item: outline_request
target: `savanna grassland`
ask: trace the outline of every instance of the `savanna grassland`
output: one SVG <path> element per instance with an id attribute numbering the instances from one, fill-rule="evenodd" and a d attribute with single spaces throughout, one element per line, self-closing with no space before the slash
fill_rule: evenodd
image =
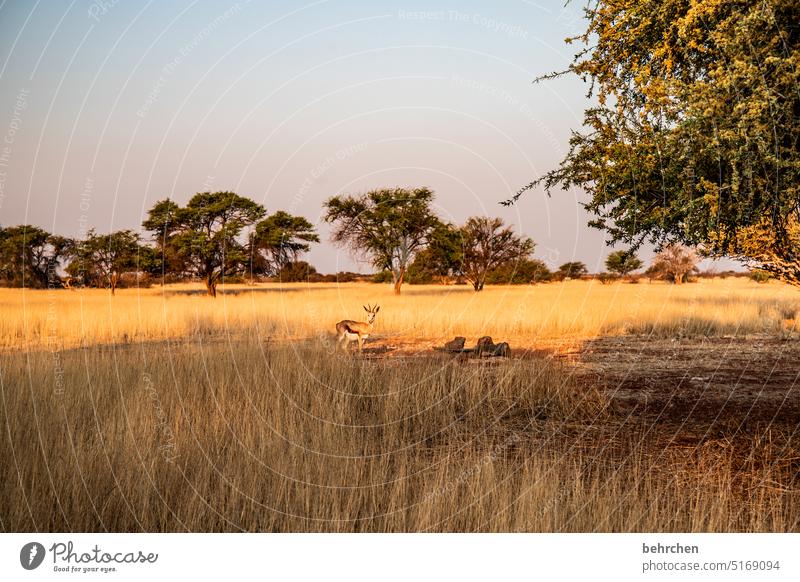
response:
<path id="1" fill-rule="evenodd" d="M 0 290 L 0 464 L 0 525 L 4 531 L 791 531 L 800 530 L 800 398 L 798 387 L 800 292 L 788 286 L 729 278 L 684 285 L 568 282 L 534 286 L 488 287 L 479 294 L 460 286 L 406 286 L 399 298 L 386 286 L 368 284 L 227 286 L 214 301 L 193 285 L 118 290 L 115 297 L 102 290 Z M 382 305 L 375 329 L 363 355 L 334 353 L 333 326 L 341 318 L 360 318 L 366 303 Z M 483 334 L 512 344 L 512 358 L 484 359 L 447 354 L 431 349 L 459 334 L 471 345 Z"/>

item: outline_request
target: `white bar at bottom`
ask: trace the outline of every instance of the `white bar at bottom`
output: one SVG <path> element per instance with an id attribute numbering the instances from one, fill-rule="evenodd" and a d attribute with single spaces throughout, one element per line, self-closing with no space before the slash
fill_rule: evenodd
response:
<path id="1" fill-rule="evenodd" d="M 119 581 L 136 580 L 237 579 L 377 581 L 442 580 L 623 580 L 800 580 L 800 534 L 42 534 L 0 534 L 0 580 L 98 579 Z M 30 559 L 29 543 L 36 542 L 46 549 L 43 561 L 34 569 L 26 570 L 21 563 Z M 28 555 L 20 555 L 24 545 Z M 145 560 L 130 563 L 124 560 Z"/>

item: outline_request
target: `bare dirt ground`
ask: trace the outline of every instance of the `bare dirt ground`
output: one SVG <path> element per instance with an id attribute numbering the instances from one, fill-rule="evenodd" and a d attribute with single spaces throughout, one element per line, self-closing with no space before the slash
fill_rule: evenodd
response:
<path id="1" fill-rule="evenodd" d="M 602 386 L 621 410 L 635 410 L 654 421 L 684 421 L 687 425 L 738 424 L 743 432 L 751 423 L 769 423 L 796 427 L 800 419 L 800 341 L 760 337 L 682 339 L 678 340 L 619 337 L 600 339 L 584 343 L 576 354 L 568 354 L 576 367 L 576 374 L 589 382 Z"/>
<path id="2" fill-rule="evenodd" d="M 718 464 L 727 464 L 747 496 L 766 487 L 797 495 L 790 483 L 800 477 L 800 460 L 796 445 L 800 432 L 800 341 L 764 337 L 655 339 L 641 336 L 621 336 L 582 341 L 553 341 L 515 350 L 513 358 L 547 357 L 565 362 L 575 381 L 590 390 L 600 389 L 610 400 L 609 413 L 591 422 L 563 423 L 555 429 L 560 438 L 554 438 L 553 427 L 542 423 L 526 424 L 525 431 L 536 441 L 537 426 L 548 444 L 579 455 L 588 466 L 616 459 L 619 468 L 639 454 L 662 468 L 665 479 L 680 481 L 701 474 L 713 475 Z M 404 345 L 376 346 L 371 357 L 430 354 L 432 346 Z M 785 482 L 762 482 L 745 484 L 752 471 L 766 467 L 784 470 Z M 504 365 L 491 357 L 479 365 Z"/>
<path id="3" fill-rule="evenodd" d="M 577 381 L 601 388 L 611 397 L 619 412 L 634 411 L 655 421 L 682 420 L 688 424 L 713 421 L 766 422 L 785 424 L 800 423 L 800 340 L 754 336 L 723 338 L 705 338 L 657 339 L 639 336 L 619 336 L 586 340 L 546 341 L 522 348 L 515 347 L 512 358 L 547 356 L 567 362 Z M 363 358 L 431 356 L 439 342 L 413 342 L 377 340 L 365 347 Z M 500 363 L 490 358 L 481 360 L 485 364 Z"/>
<path id="4" fill-rule="evenodd" d="M 645 432 L 655 449 L 684 445 L 692 448 L 713 442 L 726 446 L 779 433 L 780 440 L 800 438 L 800 341 L 758 336 L 722 338 L 684 338 L 666 339 L 641 336 L 620 336 L 585 340 L 546 341 L 514 350 L 512 358 L 549 357 L 564 362 L 576 381 L 590 389 L 600 389 L 609 397 L 611 418 L 593 424 L 592 431 L 614 431 L 621 422 L 629 429 L 636 425 Z M 419 343 L 378 340 L 365 349 L 364 358 L 402 358 L 431 356 L 436 342 Z M 468 363 L 483 365 L 503 365 L 502 358 L 476 359 L 456 356 Z"/>

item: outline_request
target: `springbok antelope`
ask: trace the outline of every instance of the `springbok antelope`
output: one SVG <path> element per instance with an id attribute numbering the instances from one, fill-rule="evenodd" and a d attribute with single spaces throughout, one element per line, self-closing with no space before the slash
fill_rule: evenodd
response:
<path id="1" fill-rule="evenodd" d="M 370 307 L 369 305 L 363 308 L 369 315 L 367 322 L 361 322 L 350 320 L 342 320 L 336 324 L 337 338 L 337 349 L 341 348 L 346 352 L 348 343 L 357 339 L 358 343 L 359 353 L 361 353 L 364 340 L 368 337 L 372 330 L 376 316 L 381 306 Z"/>

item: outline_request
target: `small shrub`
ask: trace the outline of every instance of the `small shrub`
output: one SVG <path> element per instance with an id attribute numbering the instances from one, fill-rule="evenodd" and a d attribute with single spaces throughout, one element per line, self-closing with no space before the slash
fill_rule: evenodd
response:
<path id="1" fill-rule="evenodd" d="M 758 269 L 753 269 L 749 274 L 749 278 L 754 281 L 758 283 L 766 283 L 772 279 L 771 274 L 765 271 Z"/>
<path id="2" fill-rule="evenodd" d="M 532 284 L 549 281 L 552 277 L 551 271 L 543 261 L 535 259 L 523 259 L 516 262 L 506 264 L 492 270 L 487 275 L 486 282 L 489 284 Z"/>
<path id="3" fill-rule="evenodd" d="M 242 275 L 231 275 L 223 277 L 220 282 L 227 284 L 244 284 L 249 280 Z"/>
<path id="4" fill-rule="evenodd" d="M 148 274 L 144 273 L 127 272 L 121 274 L 117 287 L 120 288 L 149 288 L 152 284 L 152 279 Z"/>
<path id="5" fill-rule="evenodd" d="M 310 277 L 317 273 L 316 269 L 306 261 L 299 261 L 285 264 L 278 273 L 278 279 L 282 282 L 298 282 L 309 281 Z"/>
<path id="6" fill-rule="evenodd" d="M 574 261 L 562 264 L 553 276 L 554 279 L 560 281 L 572 279 L 579 279 L 588 274 L 588 270 L 585 264 L 581 262 Z"/>
<path id="7" fill-rule="evenodd" d="M 605 272 L 597 274 L 594 278 L 604 285 L 613 283 L 619 280 L 620 278 L 619 276 L 611 273 Z"/>
<path id="8" fill-rule="evenodd" d="M 392 275 L 390 271 L 386 270 L 383 270 L 376 273 L 372 276 L 371 281 L 375 283 L 392 283 Z"/>

